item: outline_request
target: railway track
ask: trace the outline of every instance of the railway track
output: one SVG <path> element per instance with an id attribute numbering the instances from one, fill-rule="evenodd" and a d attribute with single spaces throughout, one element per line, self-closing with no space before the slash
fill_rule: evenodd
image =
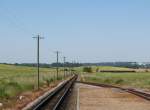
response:
<path id="1" fill-rule="evenodd" d="M 42 98 L 42 99 L 31 106 L 25 109 L 22 110 L 58 110 L 62 107 L 63 103 L 67 100 L 63 100 L 67 97 L 64 96 L 68 95 L 69 92 L 70 94 L 70 88 L 71 90 L 72 86 L 75 82 L 80 83 L 96 86 L 108 88 L 116 88 L 127 92 L 143 98 L 149 101 L 150 101 L 150 95 L 149 93 L 145 93 L 145 92 L 133 89 L 123 88 L 115 86 L 103 84 L 94 83 L 88 82 L 84 82 L 76 81 L 77 77 L 77 75 L 74 75 L 73 77 L 66 81 L 62 84 L 49 93 L 46 97 Z"/>
<path id="2" fill-rule="evenodd" d="M 37 103 L 37 102 L 31 106 L 24 109 L 22 110 L 58 110 L 58 109 L 63 101 L 64 101 L 64 99 L 67 94 L 70 90 L 70 89 L 76 80 L 77 79 L 77 75 L 74 75 L 71 79 L 62 84 L 58 87 L 45 97 L 42 99 Z"/>
<path id="3" fill-rule="evenodd" d="M 145 99 L 149 101 L 150 101 L 150 93 L 148 93 L 138 90 L 134 89 L 124 88 L 116 86 L 109 85 L 105 84 L 101 84 L 89 82 L 84 82 L 78 81 L 76 82 L 90 85 L 102 87 L 111 88 L 116 88 L 127 92 L 135 95 Z"/>

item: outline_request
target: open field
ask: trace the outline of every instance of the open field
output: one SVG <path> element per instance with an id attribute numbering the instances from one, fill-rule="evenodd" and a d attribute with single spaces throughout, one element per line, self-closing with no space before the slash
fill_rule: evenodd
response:
<path id="1" fill-rule="evenodd" d="M 116 85 L 118 86 L 131 87 L 139 88 L 148 89 L 150 90 L 150 73 L 148 72 L 143 73 L 139 72 L 135 73 L 105 73 L 99 72 L 101 73 L 85 73 L 81 75 L 81 80 L 92 82 L 107 84 Z"/>
<path id="2" fill-rule="evenodd" d="M 119 71 L 125 71 L 129 70 L 128 71 L 133 69 L 123 67 L 119 67 L 105 66 L 94 66 L 92 67 L 93 71 L 96 71 L 96 69 L 102 70 L 106 71 L 104 70 L 108 70 Z"/>
<path id="3" fill-rule="evenodd" d="M 83 81 L 93 82 L 106 84 L 110 84 L 119 86 L 140 88 L 146 89 L 150 90 L 150 74 L 149 69 L 134 69 L 119 67 L 103 66 L 91 66 L 92 68 L 92 73 L 81 72 L 83 71 L 83 67 L 79 67 L 75 69 L 81 73 L 81 78 L 79 78 Z M 113 72 L 113 73 L 111 72 L 96 72 L 97 67 L 100 71 L 102 70 L 107 71 L 107 70 L 110 71 L 108 70 L 117 71 L 127 71 L 134 70 L 137 72 L 128 72 L 122 73 L 116 72 L 118 73 Z"/>
<path id="4" fill-rule="evenodd" d="M 6 65 L 0 64 L 0 103 L 2 103 L 7 106 L 10 106 L 6 104 L 8 100 L 10 104 L 11 103 L 13 99 L 17 97 L 21 94 L 25 92 L 33 91 L 33 93 L 35 93 L 34 91 L 37 90 L 37 69 L 34 67 L 17 66 L 11 65 Z M 97 66 L 92 66 L 93 73 L 86 73 L 81 71 L 83 71 L 83 67 L 78 67 L 74 68 L 81 76 L 81 80 L 93 82 L 108 84 L 112 84 L 115 85 L 128 87 L 145 88 L 150 90 L 150 73 L 148 72 L 126 73 L 108 73 L 96 72 L 96 69 L 99 68 L 99 70 L 131 70 L 127 68 L 113 67 L 105 66 L 101 66 L 95 67 Z M 40 68 L 40 83 L 41 87 L 45 86 L 47 87 L 54 82 L 54 81 L 56 77 L 56 69 L 54 68 Z M 60 68 L 59 77 L 60 75 L 59 79 L 61 80 L 63 75 L 63 68 Z"/>
<path id="5" fill-rule="evenodd" d="M 23 92 L 28 91 L 36 90 L 37 88 L 37 71 L 35 67 L 26 67 L 20 66 L 6 65 L 0 64 L 0 100 L 8 99 L 14 97 Z M 49 68 L 40 68 L 40 85 L 49 85 L 53 80 L 54 82 L 54 78 L 56 78 L 55 69 Z M 63 74 L 60 71 L 60 78 L 58 79 L 61 79 Z"/>

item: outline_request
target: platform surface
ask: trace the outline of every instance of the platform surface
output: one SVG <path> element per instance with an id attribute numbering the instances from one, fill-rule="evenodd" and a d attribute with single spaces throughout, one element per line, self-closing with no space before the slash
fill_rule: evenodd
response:
<path id="1" fill-rule="evenodd" d="M 129 93 L 119 90 L 120 89 L 108 88 L 99 87 L 83 84 L 76 83 L 77 95 L 77 110 L 150 110 L 150 101 L 148 101 L 144 99 Z"/>

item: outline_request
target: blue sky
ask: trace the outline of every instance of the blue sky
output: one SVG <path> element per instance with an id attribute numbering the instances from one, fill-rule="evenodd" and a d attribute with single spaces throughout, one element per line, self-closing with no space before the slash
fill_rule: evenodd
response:
<path id="1" fill-rule="evenodd" d="M 55 56 L 54 51 L 58 50 L 61 51 L 60 58 L 61 60 L 64 55 L 68 58 L 68 62 L 69 61 L 75 60 L 79 62 L 97 62 L 120 61 L 129 61 L 150 62 L 150 2 L 149 0 L 54 0 L 0 0 L 0 62 L 12 62 L 10 63 L 19 62 L 36 62 L 36 41 L 31 38 L 35 36 L 39 33 L 46 38 L 41 41 L 41 56 L 41 62 L 51 63 L 55 61 Z"/>

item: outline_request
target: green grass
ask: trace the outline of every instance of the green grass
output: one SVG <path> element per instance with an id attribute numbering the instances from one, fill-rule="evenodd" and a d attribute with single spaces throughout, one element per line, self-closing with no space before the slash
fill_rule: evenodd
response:
<path id="1" fill-rule="evenodd" d="M 84 80 L 87 81 L 99 83 L 108 84 L 121 86 L 132 87 L 141 88 L 145 88 L 150 89 L 150 73 L 92 73 L 90 74 L 86 74 L 82 75 Z"/>
<path id="2" fill-rule="evenodd" d="M 19 94 L 26 91 L 31 91 L 37 89 L 37 69 L 34 67 L 15 66 L 11 65 L 6 65 L 0 64 L 0 100 L 4 99 L 8 99 L 14 97 L 15 97 Z M 93 73 L 89 74 L 85 73 L 83 75 L 85 80 L 88 81 L 101 83 L 119 85 L 124 86 L 128 86 L 144 88 L 150 88 L 150 73 Z M 56 70 L 53 68 L 40 68 L 40 86 L 45 85 L 49 86 L 54 80 L 55 77 L 56 79 Z M 93 71 L 95 72 L 96 68 L 98 68 L 102 70 L 128 70 L 128 68 L 113 67 L 107 66 L 101 66 L 95 67 L 97 66 L 92 66 Z M 77 72 L 82 74 L 83 67 L 77 67 L 79 68 L 74 68 Z M 59 76 L 60 81 L 62 79 L 63 71 L 61 71 L 64 68 L 60 68 L 60 78 Z"/>
<path id="3" fill-rule="evenodd" d="M 6 65 L 0 64 L 0 99 L 8 99 L 14 97 L 23 92 L 28 91 L 29 91 L 37 89 L 37 69 L 34 67 L 15 66 L 11 65 Z M 56 78 L 55 69 L 47 68 L 40 68 L 40 84 L 41 86 L 45 84 L 49 85 L 50 83 L 54 81 L 54 78 Z M 58 79 L 62 79 L 63 72 L 60 72 L 60 78 Z"/>

